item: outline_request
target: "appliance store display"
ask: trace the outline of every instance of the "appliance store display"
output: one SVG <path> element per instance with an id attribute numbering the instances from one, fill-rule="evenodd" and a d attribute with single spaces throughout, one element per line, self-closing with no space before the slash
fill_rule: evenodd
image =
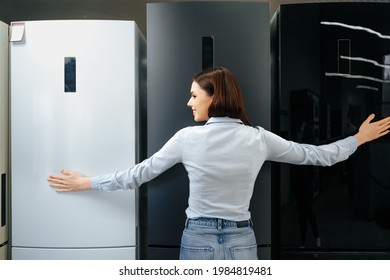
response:
<path id="1" fill-rule="evenodd" d="M 47 177 L 65 168 L 91 176 L 110 173 L 128 168 L 156 152 L 179 130 L 187 126 L 202 125 L 194 122 L 192 112 L 186 105 L 189 99 L 192 76 L 209 67 L 227 67 L 236 77 L 243 92 L 245 105 L 252 125 L 261 126 L 287 139 L 312 144 L 324 144 L 353 134 L 369 113 L 375 112 L 377 119 L 390 114 L 389 66 L 390 62 L 389 3 L 322 3 L 281 5 L 270 21 L 269 3 L 247 2 L 195 2 L 147 3 L 147 43 L 134 21 L 118 20 L 61 20 L 0 22 L 0 258 L 17 260 L 110 259 L 178 259 L 188 203 L 189 183 L 187 173 L 182 165 L 178 164 L 137 190 L 108 192 L 94 191 L 71 193 L 58 193 L 48 185 Z M 363 145 L 346 161 L 330 167 L 295 166 L 268 162 L 264 164 L 256 181 L 250 208 L 257 242 L 259 259 L 390 259 L 390 240 L 388 236 L 390 216 L 390 173 L 386 171 L 390 163 L 390 135 Z"/>

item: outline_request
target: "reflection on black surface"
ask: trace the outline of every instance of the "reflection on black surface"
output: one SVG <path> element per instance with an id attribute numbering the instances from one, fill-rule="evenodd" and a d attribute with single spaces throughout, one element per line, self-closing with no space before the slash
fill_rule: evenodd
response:
<path id="1" fill-rule="evenodd" d="M 336 26 L 350 29 L 355 30 L 364 31 L 375 35 L 383 39 L 390 39 L 390 36 L 388 35 L 384 35 L 377 31 L 373 30 L 373 29 L 361 26 L 356 26 L 343 23 L 339 22 L 333 22 L 321 21 L 321 24 L 326 25 Z"/>
<path id="2" fill-rule="evenodd" d="M 275 108 L 279 115 L 274 117 L 281 121 L 272 129 L 282 136 L 298 142 L 317 144 L 327 143 L 355 133 L 363 120 L 371 113 L 375 113 L 377 119 L 390 115 L 390 16 L 390 4 L 368 3 L 323 3 L 315 4 L 281 5 L 278 16 L 272 21 L 275 41 L 279 48 L 273 58 L 276 75 L 273 82 L 273 92 L 276 102 Z M 280 165 L 280 183 L 278 197 L 272 199 L 280 203 L 279 214 L 275 219 L 280 224 L 280 235 L 276 235 L 280 243 L 279 254 L 282 259 L 294 258 L 359 259 L 390 259 L 390 163 L 390 136 L 386 137 L 363 146 L 348 160 L 331 167 L 299 167 L 287 165 Z"/>

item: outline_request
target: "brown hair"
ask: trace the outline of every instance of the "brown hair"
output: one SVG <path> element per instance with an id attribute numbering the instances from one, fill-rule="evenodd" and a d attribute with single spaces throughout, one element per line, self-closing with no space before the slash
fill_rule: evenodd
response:
<path id="1" fill-rule="evenodd" d="M 234 76 L 228 69 L 222 67 L 205 70 L 194 76 L 192 80 L 196 83 L 211 96 L 214 96 L 208 112 L 209 117 L 224 117 L 226 116 L 239 119 L 246 125 L 250 124 L 245 108 L 241 90 L 237 80 Z"/>

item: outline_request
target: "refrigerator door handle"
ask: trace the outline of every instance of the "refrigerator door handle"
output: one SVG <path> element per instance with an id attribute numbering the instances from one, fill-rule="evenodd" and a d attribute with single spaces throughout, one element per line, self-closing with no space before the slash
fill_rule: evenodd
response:
<path id="1" fill-rule="evenodd" d="M 204 36 L 206 37 L 202 37 L 202 68 L 203 70 L 214 67 L 214 37 L 212 36 Z"/>
<path id="2" fill-rule="evenodd" d="M 1 227 L 4 227 L 6 224 L 6 219 L 7 215 L 6 211 L 7 209 L 6 205 L 7 201 L 6 196 L 6 175 L 5 173 L 1 175 Z"/>

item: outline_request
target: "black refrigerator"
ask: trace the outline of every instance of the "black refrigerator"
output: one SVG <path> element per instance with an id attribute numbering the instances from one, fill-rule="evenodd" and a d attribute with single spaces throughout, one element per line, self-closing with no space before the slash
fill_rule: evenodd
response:
<path id="1" fill-rule="evenodd" d="M 147 86 L 148 90 L 147 101 L 147 152 L 149 156 L 161 148 L 166 141 L 182 128 L 197 125 L 194 121 L 190 110 L 186 105 L 190 97 L 190 88 L 193 76 L 204 68 L 222 66 L 231 70 L 239 81 L 244 94 L 244 100 L 252 123 L 270 130 L 270 32 L 269 7 L 267 3 L 239 2 L 188 2 L 184 3 L 151 3 L 147 5 L 147 33 L 148 49 Z M 147 193 L 142 194 L 147 205 L 142 211 L 146 222 L 144 226 L 144 248 L 142 257 L 149 259 L 178 259 L 181 236 L 186 218 L 185 213 L 188 203 L 189 184 L 186 171 L 180 163 L 147 184 Z M 271 250 L 271 206 L 270 165 L 266 164 L 258 176 L 252 201 L 252 213 L 259 251 L 259 259 L 269 259 Z"/>
<path id="2" fill-rule="evenodd" d="M 272 108 L 272 130 L 282 136 L 295 141 L 313 144 L 324 144 L 356 133 L 361 123 L 371 112 L 376 114 L 375 120 L 390 115 L 390 4 L 382 3 L 318 3 L 307 4 L 281 5 L 271 22 Z M 348 160 L 329 167 L 302 167 L 283 164 L 274 164 L 272 202 L 273 246 L 275 258 L 286 259 L 390 259 L 390 137 L 387 136 L 361 146 Z"/>

